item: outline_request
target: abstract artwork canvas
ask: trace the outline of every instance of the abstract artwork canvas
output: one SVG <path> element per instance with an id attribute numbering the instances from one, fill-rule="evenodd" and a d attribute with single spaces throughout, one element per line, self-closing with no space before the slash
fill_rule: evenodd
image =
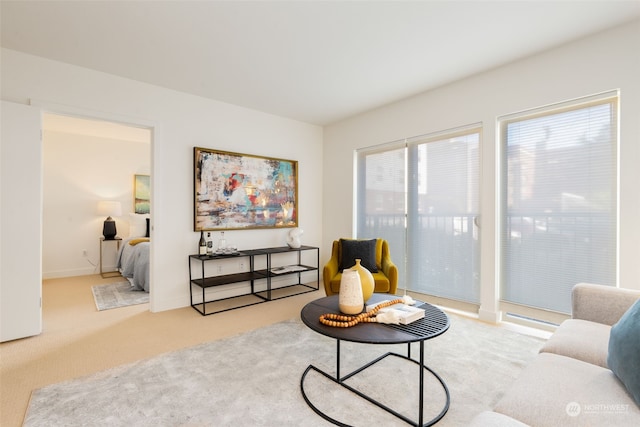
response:
<path id="1" fill-rule="evenodd" d="M 298 227 L 298 199 L 297 180 L 298 166 L 297 161 L 251 155 L 194 147 L 194 231 L 262 228 Z"/>

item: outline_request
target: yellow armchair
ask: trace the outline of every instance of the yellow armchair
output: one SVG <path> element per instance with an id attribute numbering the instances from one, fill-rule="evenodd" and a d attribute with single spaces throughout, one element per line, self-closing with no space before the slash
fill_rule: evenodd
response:
<path id="1" fill-rule="evenodd" d="M 372 272 L 375 284 L 374 292 L 395 294 L 397 290 L 398 280 L 398 269 L 391 259 L 388 243 L 385 239 L 376 239 L 375 256 L 375 261 L 378 272 Z M 331 258 L 324 267 L 323 272 L 323 279 L 325 291 L 328 296 L 339 293 L 342 272 L 340 266 L 342 259 L 342 247 L 340 239 L 333 241 Z"/>

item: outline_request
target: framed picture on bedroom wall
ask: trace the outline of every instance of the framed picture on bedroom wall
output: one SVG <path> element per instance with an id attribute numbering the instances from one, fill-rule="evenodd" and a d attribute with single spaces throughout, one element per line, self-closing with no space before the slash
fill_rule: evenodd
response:
<path id="1" fill-rule="evenodd" d="M 251 155 L 194 147 L 194 231 L 205 231 L 241 229 L 298 227 L 298 161 Z"/>
<path id="2" fill-rule="evenodd" d="M 150 213 L 150 175 L 134 175 L 134 210 L 136 214 L 146 214 Z"/>

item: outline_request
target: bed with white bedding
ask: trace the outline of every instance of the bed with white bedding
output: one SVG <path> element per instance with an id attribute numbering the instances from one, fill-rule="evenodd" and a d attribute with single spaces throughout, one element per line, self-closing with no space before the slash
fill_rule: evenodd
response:
<path id="1" fill-rule="evenodd" d="M 127 278 L 131 283 L 134 288 L 149 292 L 149 262 L 150 242 L 148 238 L 131 238 L 124 239 L 118 255 L 117 267 L 123 277 Z"/>
<path id="2" fill-rule="evenodd" d="M 150 249 L 150 214 L 135 214 L 131 213 L 129 221 L 129 233 L 131 237 L 123 239 L 123 243 L 118 254 L 117 263 L 117 267 L 123 277 L 127 278 L 134 288 L 149 292 L 149 271 Z"/>

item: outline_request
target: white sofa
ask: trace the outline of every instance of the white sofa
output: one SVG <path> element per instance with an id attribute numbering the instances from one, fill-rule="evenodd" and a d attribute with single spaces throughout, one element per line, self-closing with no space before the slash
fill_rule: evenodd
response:
<path id="1" fill-rule="evenodd" d="M 540 427 L 598 426 L 640 427 L 640 409 L 625 386 L 607 366 L 608 347 L 611 328 L 640 297 L 640 292 L 592 284 L 577 284 L 572 291 L 572 318 L 563 322 L 549 340 L 545 343 L 536 359 L 527 366 L 491 411 L 486 411 L 476 416 L 469 425 L 476 427 L 527 426 Z"/>

